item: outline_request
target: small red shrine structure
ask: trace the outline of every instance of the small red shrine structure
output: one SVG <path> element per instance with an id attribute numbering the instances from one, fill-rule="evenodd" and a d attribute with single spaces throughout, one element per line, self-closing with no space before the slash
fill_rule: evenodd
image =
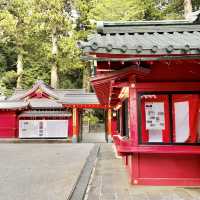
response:
<path id="1" fill-rule="evenodd" d="M 192 22 L 186 21 L 155 21 L 149 22 L 145 21 L 127 22 L 99 22 L 97 25 L 97 33 L 88 38 L 88 40 L 79 44 L 82 49 L 84 54 L 83 59 L 88 60 L 94 60 L 94 69 L 97 75 L 91 79 L 92 85 L 101 104 L 113 107 L 116 111 L 118 120 L 117 127 L 117 131 L 114 137 L 114 141 L 118 154 L 123 156 L 129 175 L 131 183 L 137 185 L 184 185 L 189 186 L 200 185 L 200 71 L 200 25 L 199 16 L 196 16 L 196 20 Z"/>
<path id="2" fill-rule="evenodd" d="M 79 141 L 81 133 L 81 114 L 84 108 L 94 108 L 105 109 L 108 117 L 106 118 L 107 122 L 106 132 L 109 138 L 112 138 L 112 126 L 114 126 L 116 120 L 109 114 L 111 108 L 100 104 L 95 94 L 93 93 L 86 93 L 84 89 L 54 89 L 45 84 L 43 81 L 37 81 L 30 90 L 16 89 L 13 95 L 6 99 L 0 101 L 0 138 L 68 138 L 69 142 L 71 140 L 74 142 Z"/>

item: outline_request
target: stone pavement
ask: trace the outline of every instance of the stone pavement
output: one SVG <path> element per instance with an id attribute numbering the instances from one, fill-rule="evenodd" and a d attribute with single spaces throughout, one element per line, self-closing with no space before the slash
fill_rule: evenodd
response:
<path id="1" fill-rule="evenodd" d="M 85 163 L 90 151 L 95 146 L 92 144 L 37 144 L 23 143 L 19 144 L 3 143 L 0 146 L 0 200 L 66 200 L 75 184 Z"/>
<path id="2" fill-rule="evenodd" d="M 194 188 L 172 187 L 161 187 L 139 186 L 134 186 L 129 184 L 127 174 L 121 159 L 115 157 L 113 149 L 111 144 L 101 144 L 100 150 L 98 158 L 96 167 L 92 176 L 85 198 L 85 200 L 200 200 L 200 188 Z"/>
<path id="3" fill-rule="evenodd" d="M 87 133 L 89 132 L 84 132 L 83 135 L 82 143 L 104 143 L 106 142 L 105 137 L 105 133 L 103 132 L 91 132 Z"/>

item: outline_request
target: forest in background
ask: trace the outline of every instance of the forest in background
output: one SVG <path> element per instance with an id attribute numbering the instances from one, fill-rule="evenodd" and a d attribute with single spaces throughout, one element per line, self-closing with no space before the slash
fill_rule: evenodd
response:
<path id="1" fill-rule="evenodd" d="M 88 63 L 81 61 L 80 57 L 81 53 L 77 46 L 77 41 L 86 39 L 89 34 L 94 30 L 96 21 L 101 20 L 117 21 L 126 20 L 152 20 L 175 19 L 184 19 L 187 12 L 198 10 L 200 6 L 200 0 L 107 0 L 0 0 L 0 94 L 3 95 L 10 95 L 14 88 L 28 88 L 37 80 L 43 80 L 48 84 L 55 88 L 85 88 L 89 91 L 89 70 Z"/>

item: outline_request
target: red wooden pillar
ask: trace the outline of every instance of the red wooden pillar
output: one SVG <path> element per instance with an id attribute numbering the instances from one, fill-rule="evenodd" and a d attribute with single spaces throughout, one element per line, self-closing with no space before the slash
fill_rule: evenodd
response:
<path id="1" fill-rule="evenodd" d="M 79 127 L 78 116 L 78 109 L 77 108 L 73 108 L 72 113 L 72 131 L 73 129 L 72 143 L 76 143 L 78 140 L 78 132 L 79 128 L 78 125 Z"/>
<path id="2" fill-rule="evenodd" d="M 129 120 L 130 126 L 130 138 L 133 143 L 134 146 L 137 146 L 138 144 L 138 121 L 137 114 L 138 116 L 137 109 L 137 91 L 136 91 L 134 78 L 133 77 L 130 81 L 129 90 Z"/>
<path id="3" fill-rule="evenodd" d="M 72 120 L 73 122 L 73 118 L 72 114 L 70 118 L 69 116 L 68 123 L 68 138 L 70 138 L 71 139 L 73 135 L 73 127 Z"/>
<path id="4" fill-rule="evenodd" d="M 107 127 L 108 125 L 107 129 L 108 137 L 108 142 L 112 142 L 112 110 L 110 107 L 108 110 L 107 118 L 108 122 L 107 120 Z"/>
<path id="5" fill-rule="evenodd" d="M 15 133 L 15 137 L 18 138 L 19 138 L 19 118 L 17 114 L 15 113 L 16 122 L 15 120 L 16 125 L 14 126 L 16 126 Z"/>

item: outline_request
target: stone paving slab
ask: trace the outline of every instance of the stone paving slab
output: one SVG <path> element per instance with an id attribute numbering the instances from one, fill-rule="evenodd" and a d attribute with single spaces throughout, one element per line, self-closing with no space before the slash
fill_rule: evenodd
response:
<path id="1" fill-rule="evenodd" d="M 88 132 L 90 133 L 84 132 L 83 134 L 82 143 L 105 143 L 106 141 L 105 137 L 105 133 L 103 132 Z"/>
<path id="2" fill-rule="evenodd" d="M 126 170 L 123 164 L 121 159 L 115 157 L 114 150 L 113 152 L 112 144 L 101 144 L 98 159 L 95 170 L 94 175 L 88 189 L 87 198 L 84 200 L 200 200 L 200 188 L 169 187 L 162 187 L 154 186 L 156 187 L 144 186 L 133 186 L 128 183 L 128 178 Z"/>
<path id="3" fill-rule="evenodd" d="M 67 199 L 83 167 L 91 149 L 93 148 L 94 144 L 26 144 L 0 144 L 0 199 L 3 200 L 62 200 Z"/>

